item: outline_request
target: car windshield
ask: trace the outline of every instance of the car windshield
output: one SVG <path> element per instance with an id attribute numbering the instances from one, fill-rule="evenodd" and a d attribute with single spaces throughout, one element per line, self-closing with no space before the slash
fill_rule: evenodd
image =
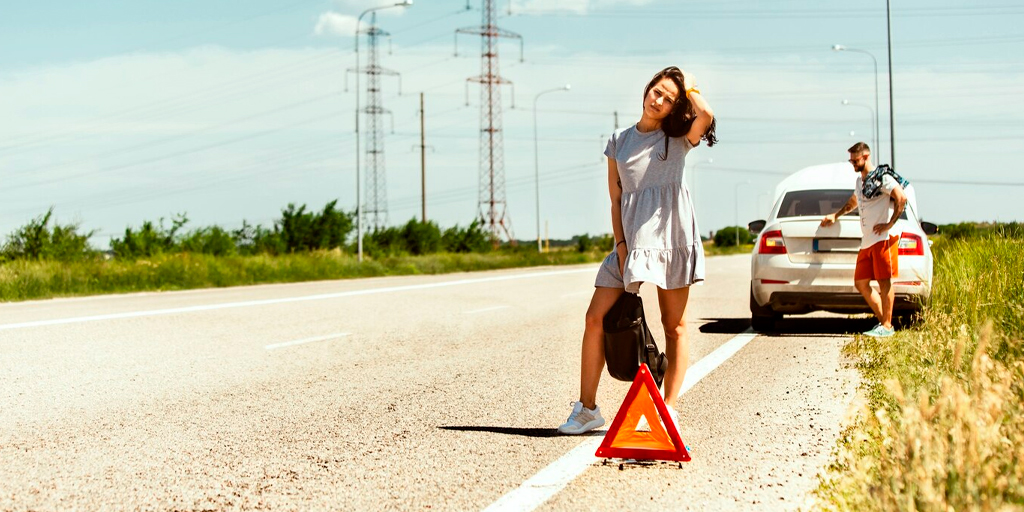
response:
<path id="1" fill-rule="evenodd" d="M 830 190 L 810 190 L 792 191 L 785 194 L 777 218 L 812 216 L 820 217 L 838 211 L 849 199 L 854 192 L 850 189 L 834 189 Z M 847 215 L 857 216 L 859 210 L 855 209 Z M 907 219 L 907 214 L 905 209 L 900 218 Z"/>

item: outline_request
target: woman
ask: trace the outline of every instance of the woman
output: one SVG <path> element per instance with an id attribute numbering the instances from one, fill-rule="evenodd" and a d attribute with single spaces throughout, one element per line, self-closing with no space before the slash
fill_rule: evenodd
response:
<path id="1" fill-rule="evenodd" d="M 623 292 L 638 293 L 641 282 L 657 284 L 661 319 L 666 336 L 667 371 L 663 383 L 666 403 L 674 421 L 678 424 L 675 406 L 688 364 L 688 345 L 685 317 L 689 286 L 704 279 L 704 256 L 689 191 L 682 180 L 686 154 L 703 139 L 711 146 L 717 142 L 713 112 L 694 85 L 693 77 L 676 67 L 668 67 L 655 75 L 645 88 L 642 115 L 639 122 L 612 135 L 604 153 L 608 158 L 608 180 L 612 206 L 611 213 L 615 247 L 602 264 L 595 283 L 596 288 L 587 312 L 582 346 L 581 393 L 566 423 L 559 427 L 560 433 L 580 434 L 602 426 L 605 422 L 596 403 L 596 393 L 605 362 L 602 319 Z"/>

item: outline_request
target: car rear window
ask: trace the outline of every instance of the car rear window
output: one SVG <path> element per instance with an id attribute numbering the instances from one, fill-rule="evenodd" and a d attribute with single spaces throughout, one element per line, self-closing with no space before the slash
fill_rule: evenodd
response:
<path id="1" fill-rule="evenodd" d="M 822 216 L 836 212 L 847 202 L 853 193 L 853 189 L 835 189 L 831 190 L 806 190 L 787 192 L 784 197 L 777 218 L 812 216 Z M 859 210 L 855 209 L 847 215 L 857 216 Z M 900 218 L 907 219 L 907 214 L 905 209 Z"/>

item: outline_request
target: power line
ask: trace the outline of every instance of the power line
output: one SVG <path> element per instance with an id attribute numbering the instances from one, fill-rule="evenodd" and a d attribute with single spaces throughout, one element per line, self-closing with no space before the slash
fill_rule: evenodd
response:
<path id="1" fill-rule="evenodd" d="M 252 139 L 279 132 L 299 126 L 336 117 L 340 118 L 342 112 L 332 112 L 328 114 L 307 119 L 287 125 L 244 135 L 223 141 L 181 151 L 129 163 L 110 166 L 96 170 L 81 172 L 72 175 L 54 179 L 40 180 L 24 184 L 6 187 L 7 192 L 24 189 L 56 182 L 76 179 L 84 177 L 110 173 L 116 171 L 121 171 L 142 165 L 166 160 L 188 154 L 192 154 L 243 141 Z"/>

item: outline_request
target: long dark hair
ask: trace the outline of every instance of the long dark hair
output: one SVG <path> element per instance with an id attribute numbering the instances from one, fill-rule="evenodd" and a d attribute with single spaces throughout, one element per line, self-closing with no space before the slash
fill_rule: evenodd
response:
<path id="1" fill-rule="evenodd" d="M 683 73 L 678 67 L 670 66 L 655 74 L 645 88 L 643 98 L 644 103 L 650 90 L 664 78 L 668 78 L 674 82 L 680 92 L 679 98 L 673 103 L 672 109 L 667 117 L 662 120 L 661 128 L 666 135 L 664 152 L 659 156 L 659 160 L 666 160 L 668 155 L 669 137 L 681 137 L 688 133 L 696 117 L 695 111 L 692 104 L 686 96 L 685 91 Z M 707 142 L 709 148 L 718 142 L 715 132 L 716 126 L 715 118 L 712 121 L 701 138 Z"/>

